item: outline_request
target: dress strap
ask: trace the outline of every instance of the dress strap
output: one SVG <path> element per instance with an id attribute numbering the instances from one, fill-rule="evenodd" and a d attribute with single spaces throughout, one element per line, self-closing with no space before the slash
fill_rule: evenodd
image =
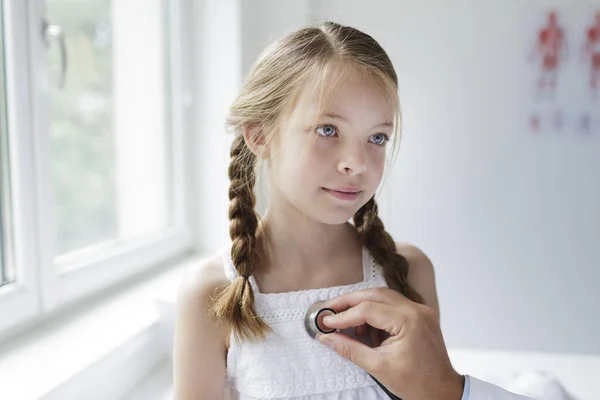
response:
<path id="1" fill-rule="evenodd" d="M 225 273 L 226 276 L 229 281 L 233 281 L 237 279 L 240 275 L 236 269 L 231 257 L 231 246 L 227 246 L 222 249 L 222 255 Z M 254 276 L 250 276 L 249 281 L 255 295 L 260 293 L 258 287 L 254 278 Z"/>
<path id="2" fill-rule="evenodd" d="M 231 257 L 230 250 L 230 246 L 226 246 L 221 248 L 220 252 L 224 267 L 224 271 L 227 279 L 230 281 L 234 281 L 239 275 L 233 264 Z"/>
<path id="3" fill-rule="evenodd" d="M 372 257 L 370 253 L 367 248 L 363 246 L 362 251 L 362 256 L 363 278 L 363 282 L 367 282 L 372 281 L 375 277 L 376 272 L 374 266 Z"/>

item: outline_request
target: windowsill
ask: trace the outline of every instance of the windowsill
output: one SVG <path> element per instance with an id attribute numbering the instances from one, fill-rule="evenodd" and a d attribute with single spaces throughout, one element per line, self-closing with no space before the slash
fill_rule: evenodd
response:
<path id="1" fill-rule="evenodd" d="M 6 341 L 0 348 L 0 380 L 2 384 L 2 397 L 12 399 L 76 399 L 80 393 L 94 393 L 95 387 L 98 398 L 115 398 L 134 389 L 136 384 L 170 354 L 170 336 L 167 330 L 172 329 L 173 310 L 181 277 L 184 271 L 193 263 L 197 263 L 202 257 L 197 254 L 180 261 L 174 266 L 138 281 L 92 305 L 83 307 L 75 312 L 49 320 Z"/>

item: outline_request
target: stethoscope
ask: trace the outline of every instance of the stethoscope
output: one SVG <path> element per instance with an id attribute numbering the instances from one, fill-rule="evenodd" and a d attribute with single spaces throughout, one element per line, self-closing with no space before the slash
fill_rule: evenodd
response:
<path id="1" fill-rule="evenodd" d="M 323 307 L 324 303 L 323 301 L 314 303 L 307 308 L 304 319 L 304 325 L 307 333 L 315 340 L 318 333 L 326 334 L 335 332 L 337 329 L 329 329 L 321 322 L 325 316 L 337 314 L 335 310 L 327 307 Z M 398 400 L 402 400 L 392 393 L 382 384 L 370 374 L 369 375 L 391 399 Z"/>

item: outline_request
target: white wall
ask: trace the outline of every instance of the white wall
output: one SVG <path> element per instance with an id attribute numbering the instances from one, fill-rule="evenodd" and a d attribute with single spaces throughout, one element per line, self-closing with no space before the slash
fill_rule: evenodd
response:
<path id="1" fill-rule="evenodd" d="M 568 131 L 560 135 L 531 136 L 520 124 L 523 115 L 524 85 L 529 84 L 524 68 L 526 11 L 521 0 L 454 0 L 450 8 L 440 1 L 426 0 L 383 1 L 329 0 L 294 2 L 294 10 L 277 6 L 278 1 L 252 1 L 252 11 L 242 15 L 245 74 L 261 44 L 301 23 L 328 18 L 365 30 L 379 40 L 391 56 L 399 75 L 404 117 L 403 146 L 388 186 L 394 206 L 387 214 L 387 226 L 397 240 L 409 241 L 421 247 L 435 263 L 444 332 L 449 346 L 591 353 L 600 354 L 600 300 L 598 259 L 600 255 L 600 136 L 585 139 Z M 591 4 L 580 1 L 528 1 L 529 5 L 578 7 Z"/>
<path id="2" fill-rule="evenodd" d="M 242 35 L 243 39 L 242 56 L 243 73 L 246 74 L 262 50 L 269 44 L 283 34 L 302 27 L 308 22 L 310 9 L 309 4 L 306 0 L 292 1 L 262 0 L 254 0 L 250 1 L 241 1 L 242 25 Z"/>

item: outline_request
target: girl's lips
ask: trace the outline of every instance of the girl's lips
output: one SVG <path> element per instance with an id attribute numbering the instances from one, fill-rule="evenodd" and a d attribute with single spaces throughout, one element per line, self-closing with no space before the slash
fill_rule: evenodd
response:
<path id="1" fill-rule="evenodd" d="M 328 188 L 329 190 L 333 190 L 341 192 L 359 192 L 361 191 L 360 188 L 353 186 L 350 186 L 346 187 L 342 187 Z"/>
<path id="2" fill-rule="evenodd" d="M 326 192 L 339 199 L 343 200 L 352 201 L 357 199 L 360 194 L 360 190 L 353 189 L 349 191 L 347 191 L 339 189 L 331 189 L 323 188 Z"/>

